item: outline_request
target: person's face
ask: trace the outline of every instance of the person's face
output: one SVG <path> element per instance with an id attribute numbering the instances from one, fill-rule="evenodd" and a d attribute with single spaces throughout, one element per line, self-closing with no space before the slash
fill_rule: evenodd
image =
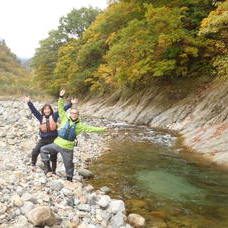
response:
<path id="1" fill-rule="evenodd" d="M 49 116 L 51 114 L 51 110 L 50 107 L 46 106 L 43 111 L 44 113 L 44 115 Z"/>
<path id="2" fill-rule="evenodd" d="M 78 119 L 79 115 L 79 114 L 78 110 L 72 109 L 70 112 L 70 116 L 73 121 L 74 119 L 74 121 Z"/>

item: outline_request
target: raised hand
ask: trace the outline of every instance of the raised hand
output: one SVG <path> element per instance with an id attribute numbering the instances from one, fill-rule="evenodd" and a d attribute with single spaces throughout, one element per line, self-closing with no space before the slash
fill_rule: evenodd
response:
<path id="1" fill-rule="evenodd" d="M 65 90 L 63 88 L 60 92 L 60 96 L 64 96 L 65 92 Z"/>
<path id="2" fill-rule="evenodd" d="M 25 96 L 24 99 L 25 102 L 30 102 L 31 100 L 29 96 Z"/>
<path id="3" fill-rule="evenodd" d="M 72 98 L 71 101 L 72 104 L 77 104 L 78 103 L 78 99 L 76 98 Z"/>

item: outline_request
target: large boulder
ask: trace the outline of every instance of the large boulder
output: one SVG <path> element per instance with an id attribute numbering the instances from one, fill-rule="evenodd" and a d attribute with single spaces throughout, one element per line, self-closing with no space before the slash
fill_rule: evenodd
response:
<path id="1" fill-rule="evenodd" d="M 26 215 L 29 221 L 35 226 L 44 226 L 46 225 L 51 226 L 55 224 L 56 223 L 56 219 L 55 216 L 50 208 L 45 206 L 43 206 L 35 208 L 28 213 Z"/>
<path id="2" fill-rule="evenodd" d="M 144 227 L 145 225 L 145 219 L 141 216 L 137 214 L 135 214 L 131 213 L 133 214 L 129 214 L 128 218 L 128 222 L 134 227 L 138 228 L 140 227 Z"/>

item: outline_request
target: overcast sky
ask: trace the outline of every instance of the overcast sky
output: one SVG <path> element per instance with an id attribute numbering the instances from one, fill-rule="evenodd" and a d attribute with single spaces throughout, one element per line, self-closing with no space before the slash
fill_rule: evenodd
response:
<path id="1" fill-rule="evenodd" d="M 82 7 L 86 7 L 90 6 L 97 7 L 103 9 L 107 7 L 106 0 L 2 0 L 0 3 L 0 38 L 5 39 L 7 45 L 11 50 L 15 54 L 19 57 L 28 58 L 32 57 L 35 52 L 35 48 L 39 47 L 39 41 L 47 37 L 50 30 L 57 28 L 60 17 L 64 16 L 72 10 L 73 8 L 78 9 Z"/>

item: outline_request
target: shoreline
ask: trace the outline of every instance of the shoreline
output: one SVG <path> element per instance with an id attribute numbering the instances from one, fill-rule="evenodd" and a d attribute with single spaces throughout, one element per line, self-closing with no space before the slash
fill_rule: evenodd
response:
<path id="1" fill-rule="evenodd" d="M 1 154 L 0 158 L 1 162 L 0 186 L 3 190 L 0 195 L 2 199 L 0 203 L 2 210 L 0 210 L 0 227 L 16 227 L 20 225 L 23 227 L 34 227 L 42 218 L 41 213 L 50 213 L 50 217 L 48 221 L 52 221 L 52 225 L 56 227 L 76 226 L 80 228 L 86 227 L 97 228 L 115 227 L 132 228 L 128 223 L 124 202 L 121 200 L 111 199 L 104 191 L 94 189 L 94 187 L 86 183 L 79 172 L 79 168 L 86 168 L 88 161 L 100 156 L 102 149 L 107 149 L 105 142 L 110 137 L 105 133 L 101 138 L 99 134 L 81 134 L 79 140 L 79 147 L 75 149 L 74 155 L 75 171 L 73 182 L 69 182 L 65 180 L 65 171 L 60 154 L 58 157 L 57 176 L 49 174 L 45 176 L 43 170 L 39 167 L 43 165 L 39 155 L 37 165 L 34 169 L 30 164 L 30 156 L 32 148 L 34 147 L 38 137 L 38 121 L 32 117 L 26 103 L 21 101 L 0 101 L 0 135 L 1 139 L 0 146 Z M 49 225 L 47 221 L 43 221 L 45 225 Z M 39 107 L 38 102 L 35 102 L 35 106 Z"/>
<path id="2" fill-rule="evenodd" d="M 0 101 L 0 121 L 2 117 L 1 103 L 5 103 L 3 106 L 10 108 L 13 114 L 18 113 L 27 121 L 26 126 L 19 126 L 22 124 L 18 122 L 19 128 L 24 127 L 15 133 L 11 130 L 12 135 L 15 135 L 15 139 L 11 136 L 7 139 L 9 142 L 8 146 L 13 150 L 20 149 L 18 150 L 27 151 L 26 156 L 30 155 L 31 149 L 31 144 L 35 145 L 34 144 L 37 139 L 38 127 L 38 122 L 34 119 L 27 118 L 31 115 L 25 102 L 19 101 L 13 97 L 11 101 Z M 78 164 L 76 169 L 80 167 L 83 168 L 87 168 L 87 165 L 95 159 L 103 154 L 108 148 L 107 142 L 113 137 L 107 135 L 103 137 L 98 137 L 100 136 L 96 134 L 90 135 L 91 134 L 86 134 L 78 137 L 83 137 L 80 140 L 78 149 L 76 148 L 74 153 L 79 155 L 73 160 Z M 96 101 L 96 105 L 91 106 L 91 102 L 93 103 L 95 102 L 90 100 L 88 103 L 81 104 L 80 109 L 85 120 L 90 120 L 90 116 L 95 114 L 95 118 L 91 118 L 93 123 L 97 124 L 96 118 L 101 118 L 101 120 L 97 126 L 101 123 L 103 118 L 110 115 L 115 117 L 115 111 L 120 109 L 112 108 L 111 112 L 109 107 L 109 111 L 105 108 L 105 104 L 103 101 L 101 109 L 100 103 Z M 60 182 L 63 187 L 64 191 L 73 191 L 69 186 L 64 179 L 65 171 L 60 157 L 59 162 L 57 169 L 57 173 L 61 176 L 59 177 L 46 177 L 46 181 L 42 171 L 39 167 L 34 171 L 30 170 L 31 174 L 26 172 L 29 176 L 34 176 L 38 172 L 39 177 L 43 183 L 38 183 L 37 184 L 35 180 L 35 186 L 40 185 L 45 186 L 49 181 L 52 183 Z M 201 165 L 204 165 L 212 167 L 216 169 L 223 169 L 228 171 L 227 166 L 223 167 L 223 166 L 216 163 L 208 157 L 207 153 L 201 153 L 187 145 L 183 145 L 184 148 L 188 148 L 189 153 L 187 155 L 188 159 L 192 159 Z M 143 125 L 148 127 L 152 129 L 157 129 L 161 130 L 165 132 L 171 132 L 178 136 L 179 140 L 181 144 L 185 143 L 186 137 L 183 133 L 185 130 L 184 126 L 186 126 L 186 119 L 181 125 L 178 123 L 167 125 L 160 126 L 159 123 L 155 126 L 148 124 L 143 123 Z M 74 187 L 80 190 L 87 193 L 84 195 L 90 195 L 93 191 L 97 196 L 97 203 L 100 199 L 110 203 L 112 200 L 109 196 L 99 190 L 95 190 L 91 185 L 84 185 L 83 180 L 78 173 L 75 176 L 75 183 L 82 183 Z M 28 223 L 28 221 L 25 214 L 21 213 L 22 218 L 15 224 L 22 222 Z M 129 123 L 129 121 L 124 120 L 116 117 L 116 121 L 121 121 Z M 125 222 L 127 221 L 125 215 L 126 212 L 123 213 L 122 221 Z M 130 120 L 130 123 L 140 125 L 140 121 L 136 121 L 136 123 Z M 23 194 L 16 194 L 21 198 L 19 199 L 23 201 Z M 125 106 L 126 109 L 120 111 L 124 113 L 129 112 Z M 82 193 L 82 202 L 85 202 L 85 198 Z M 47 205 L 47 201 L 43 201 L 42 205 Z M 72 222 L 72 218 L 68 219 L 69 224 Z M 40 102 L 35 102 L 35 105 L 40 105 Z M 87 111 L 82 109 L 87 105 Z M 7 112 L 5 116 L 12 116 Z M 13 121 L 13 125 L 17 125 L 16 121 Z M 13 145 L 19 143 L 18 148 Z M 7 102 L 11 102 L 11 105 L 7 105 Z M 27 157 L 22 159 L 29 161 Z M 64 215 L 63 210 L 59 214 Z M 130 225 L 126 223 L 126 227 L 130 227 Z M 96 151 L 96 153 L 89 153 L 92 151 Z M 29 199 L 23 203 L 28 203 Z M 112 214 L 114 218 L 117 214 Z M 79 219 L 79 223 L 84 222 Z M 67 196 L 68 198 L 72 193 L 72 192 Z M 4 125 L 2 129 L 6 129 Z M 0 183 L 2 178 L 0 175 Z M 105 195 L 105 199 L 101 198 Z M 82 216 L 84 215 L 79 214 L 79 217 Z M 21 110 L 17 113 L 16 110 Z M 26 134 L 26 129 L 29 129 Z M 19 176 L 20 175 L 24 176 L 20 172 Z M 2 147 L 0 142 L 0 149 Z M 98 217 L 102 215 L 99 213 Z M 132 110 L 133 106 L 129 109 Z M 48 193 L 44 196 L 47 197 Z M 22 139 L 22 145 L 20 145 Z M 14 170 L 13 173 L 17 171 Z M 15 177 L 10 176 L 11 178 Z M 72 208 L 69 210 L 72 211 Z M 1 123 L 0 126 L 2 128 Z M 47 187 L 45 191 L 47 191 Z M 1 222 L 1 215 L 0 220 Z M 6 223 L 8 225 L 10 224 Z"/>
<path id="3" fill-rule="evenodd" d="M 227 136 L 228 130 L 228 121 L 224 121 L 217 124 L 215 124 L 219 126 L 210 125 L 206 127 L 209 129 L 202 129 L 202 127 L 195 130 L 196 134 L 195 136 L 191 136 L 193 135 L 186 126 L 188 124 L 194 124 L 193 113 L 188 113 L 187 117 L 181 120 L 181 122 L 175 121 L 175 123 L 170 122 L 166 125 L 158 123 L 154 125 L 148 122 L 147 118 L 143 121 L 138 121 L 137 119 L 134 121 L 127 121 L 126 117 L 129 113 L 126 116 L 126 112 L 129 112 L 130 109 L 132 109 L 132 105 L 124 105 L 123 114 L 123 118 L 119 118 L 118 116 L 122 112 L 115 112 L 117 105 L 121 106 L 121 102 L 117 102 L 117 104 L 113 104 L 113 110 L 111 110 L 111 107 L 107 106 L 107 100 L 102 98 L 100 99 L 90 99 L 85 101 L 79 102 L 79 109 L 82 110 L 83 116 L 89 116 L 97 118 L 101 118 L 109 119 L 113 121 L 121 121 L 126 122 L 131 124 L 142 125 L 152 128 L 168 132 L 169 131 L 177 135 L 181 140 L 182 147 L 188 149 L 186 150 L 195 154 L 199 155 L 200 159 L 205 161 L 203 163 L 207 162 L 211 164 L 217 169 L 228 171 L 228 150 L 217 150 L 213 148 L 211 152 L 202 150 L 198 145 L 200 141 L 200 135 L 198 142 L 196 139 L 197 135 L 197 131 L 213 131 L 215 132 L 220 130 L 219 134 L 220 138 L 225 138 L 226 136 L 223 136 L 220 129 L 223 127 Z M 3 101 L 10 100 L 8 101 L 18 102 L 18 100 L 22 100 L 22 98 L 18 99 L 13 95 L 11 96 L 0 96 L 0 102 Z M 219 159 L 215 159 L 214 156 L 218 155 L 221 151 L 225 157 L 225 163 L 223 158 Z M 228 146 L 228 142 L 222 147 L 224 148 Z M 155 118 L 151 118 L 150 122 L 154 123 L 153 120 Z M 50 98 L 51 103 L 57 103 L 52 101 L 54 100 Z M 134 108 L 137 109 L 137 105 L 133 105 Z M 43 102 L 37 101 L 37 104 Z M 148 105 L 147 109 L 152 107 Z M 110 116 L 114 116 L 114 118 L 110 118 Z M 210 137 L 212 139 L 213 133 Z M 190 126 L 190 130 L 192 129 Z M 226 85 L 223 86 L 226 87 Z M 228 117 L 228 111 L 227 114 Z M 166 120 L 163 121 L 166 122 Z"/>
<path id="4" fill-rule="evenodd" d="M 116 95 L 106 98 L 99 98 L 82 101 L 80 105 L 80 109 L 84 114 L 89 116 L 92 115 L 98 118 L 103 118 L 122 121 L 129 123 L 144 125 L 153 128 L 157 128 L 174 131 L 178 133 L 181 136 L 183 144 L 189 151 L 193 151 L 200 155 L 211 163 L 216 167 L 220 166 L 222 168 L 228 169 L 228 111 L 227 102 L 228 104 L 228 83 L 212 85 L 203 90 L 197 91 L 180 100 L 175 101 L 169 100 L 166 93 L 155 88 L 150 91 L 141 91 L 140 96 L 136 94 L 127 99 L 121 98 L 121 96 L 115 100 Z"/>
<path id="5" fill-rule="evenodd" d="M 194 120 L 190 118 L 191 114 L 190 112 L 188 115 L 181 123 L 175 122 L 177 123 L 169 123 L 167 126 L 158 124 L 152 125 L 145 120 L 144 122 L 136 120 L 137 121 L 127 121 L 125 117 L 121 119 L 122 118 L 110 118 L 110 116 L 116 116 L 116 111 L 110 111 L 110 107 L 107 106 L 107 102 L 103 99 L 91 99 L 84 102 L 79 102 L 79 109 L 82 110 L 83 115 L 92 117 L 99 118 L 103 118 L 108 119 L 112 121 L 122 121 L 131 124 L 141 125 L 149 127 L 149 128 L 161 130 L 167 132 L 171 131 L 173 135 L 174 134 L 178 136 L 181 146 L 191 153 L 200 157 L 199 159 L 195 159 L 195 161 L 203 160 L 203 164 L 205 163 L 209 163 L 217 169 L 228 171 L 228 149 L 227 152 L 227 158 L 225 162 L 220 162 L 224 160 L 219 158 L 216 162 L 213 157 L 215 154 L 219 153 L 220 150 L 209 153 L 197 149 L 197 140 L 195 140 L 196 136 L 194 137 L 188 137 L 189 131 L 186 127 L 187 123 L 185 122 L 193 121 L 194 125 Z M 12 96 L 0 96 L 0 102 L 8 100 L 14 102 L 22 100 L 21 96 L 18 100 L 13 94 Z M 128 104 L 123 111 L 123 113 L 128 112 Z M 51 103 L 57 104 L 55 100 L 53 103 L 53 99 L 50 99 Z M 228 123 L 226 124 L 225 129 L 228 129 Z M 209 130 L 213 130 L 212 127 L 208 126 Z M 42 103 L 41 101 L 37 101 L 36 104 Z M 129 109 L 133 108 L 129 104 Z M 115 108 L 112 110 L 116 109 L 116 104 L 114 104 Z M 96 111 L 90 111 L 94 109 Z M 135 106 L 136 110 L 138 108 Z M 101 108 L 103 110 L 98 110 Z M 220 124 L 224 125 L 224 123 Z M 228 141 L 227 144 L 228 147 Z M 220 128 L 222 127 L 217 127 Z"/>

